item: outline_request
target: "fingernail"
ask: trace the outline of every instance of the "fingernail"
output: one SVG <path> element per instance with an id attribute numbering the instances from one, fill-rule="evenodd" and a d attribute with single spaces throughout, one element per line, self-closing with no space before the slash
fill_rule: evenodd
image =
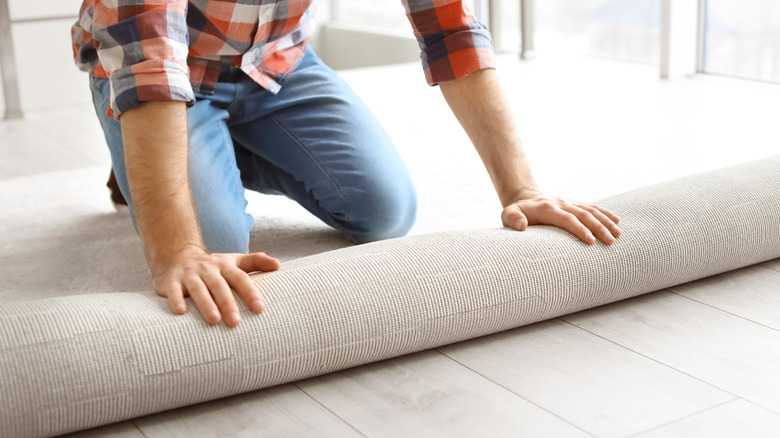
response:
<path id="1" fill-rule="evenodd" d="M 231 312 L 226 315 L 225 316 L 225 320 L 226 324 L 231 325 L 235 325 L 239 323 L 240 321 L 240 315 L 236 312 Z"/>
<path id="2" fill-rule="evenodd" d="M 265 303 L 262 299 L 258 299 L 254 301 L 253 301 L 250 307 L 253 312 L 258 313 L 262 312 L 265 308 Z"/>
<path id="3" fill-rule="evenodd" d="M 595 240 L 595 238 L 593 234 L 591 233 L 587 233 L 586 236 L 588 239 L 589 240 Z"/>

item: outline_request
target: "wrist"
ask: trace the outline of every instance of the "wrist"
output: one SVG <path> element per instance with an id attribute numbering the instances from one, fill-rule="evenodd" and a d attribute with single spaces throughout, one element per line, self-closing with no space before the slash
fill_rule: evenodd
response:
<path id="1" fill-rule="evenodd" d="M 163 249 L 152 251 L 147 251 L 147 260 L 153 276 L 171 266 L 177 264 L 177 260 L 189 258 L 195 256 L 206 254 L 208 251 L 202 243 L 197 243 L 194 242 L 177 245 L 175 247 L 167 246 Z"/>
<path id="2" fill-rule="evenodd" d="M 500 196 L 501 201 L 504 208 L 510 205 L 519 201 L 536 198 L 542 195 L 538 188 L 532 187 L 526 187 L 506 192 L 505 196 Z"/>

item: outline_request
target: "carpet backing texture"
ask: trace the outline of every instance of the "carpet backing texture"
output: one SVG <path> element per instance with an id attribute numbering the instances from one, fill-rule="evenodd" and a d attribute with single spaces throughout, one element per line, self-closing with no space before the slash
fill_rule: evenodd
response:
<path id="1" fill-rule="evenodd" d="M 554 227 L 532 227 L 523 233 L 499 228 L 412 236 L 331 251 L 287 262 L 281 271 L 252 276 L 270 304 L 263 314 L 255 317 L 244 307 L 242 324 L 236 329 L 205 324 L 194 310 L 183 316 L 171 316 L 165 301 L 149 293 L 97 293 L 13 302 L 0 305 L 0 436 L 44 436 L 74 431 L 305 378 L 501 331 L 589 308 L 780 257 L 780 156 L 684 178 L 618 195 L 598 202 L 620 215 L 623 234 L 614 245 L 587 245 Z"/>

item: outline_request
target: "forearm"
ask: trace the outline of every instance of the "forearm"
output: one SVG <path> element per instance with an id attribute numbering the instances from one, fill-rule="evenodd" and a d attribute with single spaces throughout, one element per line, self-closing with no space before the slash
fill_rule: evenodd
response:
<path id="1" fill-rule="evenodd" d="M 502 217 L 503 224 L 517 230 L 524 230 L 529 225 L 544 224 L 557 226 L 567 230 L 590 245 L 598 239 L 607 244 L 612 244 L 622 231 L 616 225 L 619 218 L 611 212 L 598 206 L 544 196 L 539 192 L 524 155 L 509 104 L 498 82 L 496 74 L 493 70 L 480 70 L 460 79 L 440 84 L 444 96 L 454 113 L 469 136 L 489 173 L 503 206 Z"/>
<path id="2" fill-rule="evenodd" d="M 494 70 L 486 69 L 477 71 L 461 79 L 440 83 L 441 90 L 450 107 L 471 140 L 488 172 L 504 207 L 515 201 L 529 197 L 539 192 L 525 157 L 508 101 L 501 88 Z"/>
<path id="3" fill-rule="evenodd" d="M 173 254 L 189 246 L 203 247 L 195 207 L 188 182 L 187 151 L 187 132 L 186 107 L 183 102 L 147 102 L 141 106 L 123 113 L 121 120 L 127 173 L 137 224 L 143 241 L 147 259 L 153 272 Z"/>

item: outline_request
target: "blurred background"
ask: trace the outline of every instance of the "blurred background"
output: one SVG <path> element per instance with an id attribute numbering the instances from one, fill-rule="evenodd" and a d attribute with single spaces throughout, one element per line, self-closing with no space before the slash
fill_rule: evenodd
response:
<path id="1" fill-rule="evenodd" d="M 780 83 L 780 3 L 776 0 L 563 0 L 525 1 L 527 19 L 521 19 L 521 0 L 468 0 L 468 7 L 491 28 L 498 52 L 518 55 L 521 51 L 521 30 L 524 25 L 535 56 L 592 56 L 648 65 L 661 65 L 663 57 L 663 8 L 685 7 L 696 10 L 692 13 L 672 15 L 670 22 L 691 30 L 688 34 L 695 37 L 673 36 L 670 42 L 672 49 L 677 45 L 696 46 L 689 53 L 691 73 L 720 75 L 749 80 Z M 81 0 L 0 0 L 0 58 L 3 62 L 4 79 L 0 94 L 0 113 L 5 113 L 7 89 L 18 88 L 18 102 L 22 110 L 89 101 L 85 75 L 76 69 L 72 61 L 69 32 L 71 24 L 75 21 Z M 419 61 L 419 52 L 401 2 L 397 0 L 320 0 L 319 4 L 318 31 L 312 43 L 325 61 L 338 69 Z"/>

